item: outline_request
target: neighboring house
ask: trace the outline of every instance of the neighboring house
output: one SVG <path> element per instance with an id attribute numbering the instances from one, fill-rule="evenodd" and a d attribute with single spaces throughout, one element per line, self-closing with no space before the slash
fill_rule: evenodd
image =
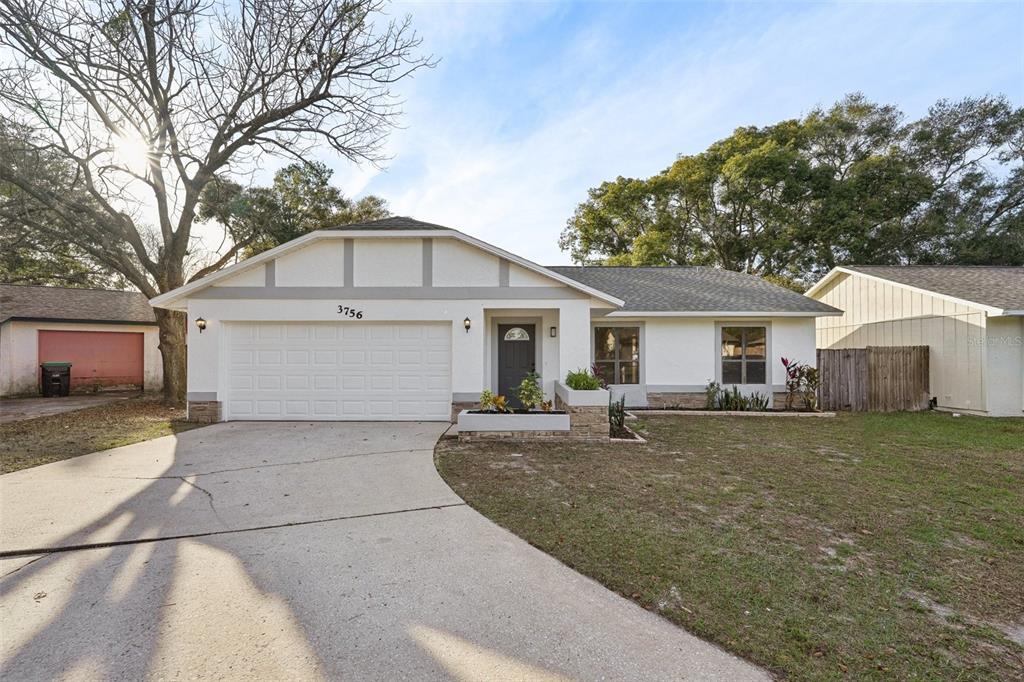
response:
<path id="1" fill-rule="evenodd" d="M 0 284 L 0 396 L 32 395 L 40 392 L 40 363 L 52 361 L 71 361 L 71 389 L 78 392 L 106 388 L 141 388 L 156 392 L 162 388 L 162 367 L 154 311 L 143 294 L 135 292 Z"/>
<path id="2" fill-rule="evenodd" d="M 526 372 L 537 370 L 549 399 L 555 383 L 569 371 L 594 365 L 632 405 L 660 404 L 703 405 L 705 384 L 712 379 L 767 393 L 783 391 L 782 355 L 811 363 L 815 362 L 815 316 L 840 314 L 838 310 L 751 276 L 705 268 L 600 268 L 542 267 L 452 229 L 406 218 L 393 218 L 314 232 L 151 300 L 154 306 L 187 311 L 192 326 L 202 320 L 206 330 L 188 335 L 188 399 L 191 419 L 447 420 L 456 409 L 476 403 L 483 388 L 511 396 Z"/>
<path id="3" fill-rule="evenodd" d="M 846 311 L 842 316 L 818 319 L 818 348 L 861 348 L 869 346 L 929 346 L 930 389 L 938 407 L 998 416 L 1021 416 L 1024 408 L 1024 267 L 954 266 L 850 266 L 835 268 L 807 292 L 808 296 Z"/>

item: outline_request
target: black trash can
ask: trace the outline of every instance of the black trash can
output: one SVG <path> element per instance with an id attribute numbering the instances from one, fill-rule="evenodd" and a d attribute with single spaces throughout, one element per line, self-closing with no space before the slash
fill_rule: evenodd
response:
<path id="1" fill-rule="evenodd" d="M 65 362 L 45 362 L 40 365 L 42 376 L 42 395 L 45 397 L 64 397 L 69 395 L 70 389 L 70 381 L 71 363 Z"/>

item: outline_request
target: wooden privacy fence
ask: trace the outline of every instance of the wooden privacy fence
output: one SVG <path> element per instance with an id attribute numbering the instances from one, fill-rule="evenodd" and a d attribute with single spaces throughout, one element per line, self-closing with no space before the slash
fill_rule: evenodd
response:
<path id="1" fill-rule="evenodd" d="M 874 346 L 860 349 L 820 349 L 816 352 L 820 379 L 819 394 L 820 409 L 828 410 L 879 411 L 928 410 L 930 397 L 929 384 L 929 346 L 912 346 L 882 347 Z"/>

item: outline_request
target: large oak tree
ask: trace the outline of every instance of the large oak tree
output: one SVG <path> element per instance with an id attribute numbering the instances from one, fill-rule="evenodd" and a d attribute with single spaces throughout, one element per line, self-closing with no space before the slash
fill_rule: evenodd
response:
<path id="1" fill-rule="evenodd" d="M 875 104 L 856 94 L 827 109 L 816 109 L 803 118 L 761 127 L 743 127 L 698 154 L 678 157 L 669 168 L 651 178 L 617 178 L 591 190 L 570 219 L 560 242 L 576 262 L 644 265 L 705 264 L 807 283 L 833 266 L 848 263 L 873 264 L 954 263 L 977 264 L 1024 264 L 1024 111 L 1000 97 L 968 98 L 957 102 L 939 101 L 921 119 L 908 122 L 895 107 Z"/>
<path id="2" fill-rule="evenodd" d="M 327 149 L 355 162 L 380 162 L 382 141 L 401 113 L 392 85 L 430 62 L 417 55 L 419 40 L 406 20 L 389 20 L 380 0 L 4 0 L 0 5 L 0 180 L 8 190 L 1 197 L 0 213 L 43 241 L 65 243 L 152 297 L 222 268 L 255 244 L 261 234 L 227 231 L 228 240 L 218 252 L 206 253 L 193 232 L 204 193 L 211 184 L 257 167 L 266 154 L 304 161 L 313 148 Z M 183 314 L 157 310 L 167 399 L 181 401 L 185 390 Z"/>

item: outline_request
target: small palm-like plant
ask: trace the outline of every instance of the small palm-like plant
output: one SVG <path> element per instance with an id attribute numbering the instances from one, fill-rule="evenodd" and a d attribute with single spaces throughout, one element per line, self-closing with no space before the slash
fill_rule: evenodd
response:
<path id="1" fill-rule="evenodd" d="M 621 396 L 619 400 L 611 400 L 609 404 L 609 420 L 611 431 L 614 435 L 620 433 L 625 429 L 625 405 L 624 407 L 625 396 Z"/>

